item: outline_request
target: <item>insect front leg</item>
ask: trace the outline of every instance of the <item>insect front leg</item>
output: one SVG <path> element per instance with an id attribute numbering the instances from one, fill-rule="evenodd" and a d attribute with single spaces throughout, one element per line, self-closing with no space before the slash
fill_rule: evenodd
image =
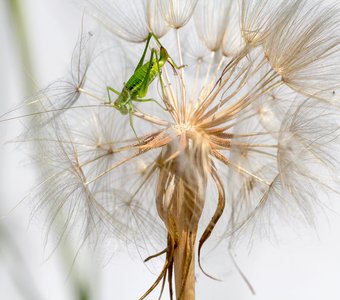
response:
<path id="1" fill-rule="evenodd" d="M 113 88 L 108 86 L 106 88 L 109 100 L 109 102 L 105 102 L 104 104 L 108 105 L 112 104 L 111 96 L 110 95 L 110 91 L 118 95 L 119 97 L 120 93 L 121 92 L 119 92 Z"/>

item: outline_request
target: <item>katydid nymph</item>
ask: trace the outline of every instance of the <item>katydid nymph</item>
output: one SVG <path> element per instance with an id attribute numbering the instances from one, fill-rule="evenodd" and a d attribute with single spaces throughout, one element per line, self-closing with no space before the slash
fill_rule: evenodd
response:
<path id="1" fill-rule="evenodd" d="M 111 105 L 124 115 L 129 114 L 130 125 L 138 140 L 136 132 L 133 126 L 133 119 L 132 119 L 134 108 L 132 101 L 141 102 L 155 102 L 164 109 L 155 99 L 143 99 L 147 94 L 149 86 L 156 77 L 159 76 L 161 83 L 162 92 L 163 89 L 161 73 L 161 69 L 168 61 L 174 69 L 179 69 L 185 66 L 177 66 L 169 55 L 167 51 L 163 46 L 156 35 L 154 33 L 150 32 L 146 41 L 146 45 L 140 60 L 134 72 L 127 82 L 125 83 L 123 88 L 120 92 L 108 85 L 107 90 L 109 101 L 106 105 Z M 160 48 L 159 52 L 154 48 L 151 49 L 150 59 L 145 64 L 144 61 L 150 42 L 153 37 Z M 117 93 L 118 97 L 112 104 L 110 92 Z"/>

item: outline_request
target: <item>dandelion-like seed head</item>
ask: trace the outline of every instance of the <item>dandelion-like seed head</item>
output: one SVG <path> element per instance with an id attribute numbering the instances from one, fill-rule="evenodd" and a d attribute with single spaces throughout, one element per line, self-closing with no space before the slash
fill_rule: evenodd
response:
<path id="1" fill-rule="evenodd" d="M 205 243 L 213 236 L 216 225 L 225 220 L 224 237 L 235 240 L 249 228 L 260 227 L 275 213 L 281 218 L 300 215 L 308 222 L 312 222 L 313 206 L 322 195 L 337 192 L 338 148 L 338 105 L 333 93 L 338 92 L 340 71 L 333 63 L 339 58 L 338 7 L 325 8 L 312 1 L 274 1 L 263 0 L 223 1 L 169 0 L 141 1 L 132 6 L 105 0 L 88 2 L 89 11 L 109 32 L 110 42 L 106 33 L 98 34 L 92 47 L 93 35 L 83 33 L 73 57 L 72 80 L 59 81 L 59 87 L 43 92 L 44 128 L 32 133 L 43 151 L 40 157 L 48 166 L 44 173 L 39 200 L 41 207 L 52 201 L 48 218 L 53 224 L 56 214 L 65 210 L 67 217 L 64 232 L 81 218 L 84 239 L 105 231 L 125 244 L 133 244 L 144 254 L 147 261 L 163 255 L 164 265 L 154 283 L 141 299 L 145 299 L 168 275 L 171 298 L 173 293 L 172 281 L 174 277 L 177 299 L 194 299 L 195 258 L 204 274 L 213 277 L 200 262 Z M 129 78 L 137 79 L 137 66 L 152 64 L 151 55 L 162 65 L 147 85 L 146 103 L 129 98 L 124 94 L 132 94 L 135 86 L 129 86 Z M 129 114 L 124 116 L 113 102 L 123 96 Z M 159 55 L 161 46 L 170 56 L 164 64 Z M 139 64 L 144 49 L 146 54 L 143 62 Z M 149 75 L 145 72 L 141 76 L 142 80 Z M 88 64 L 86 57 L 92 58 Z"/>

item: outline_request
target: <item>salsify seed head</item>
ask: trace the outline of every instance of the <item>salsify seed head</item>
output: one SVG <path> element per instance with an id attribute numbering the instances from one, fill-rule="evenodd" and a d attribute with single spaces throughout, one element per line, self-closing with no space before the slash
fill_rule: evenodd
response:
<path id="1" fill-rule="evenodd" d="M 72 60 L 71 77 L 42 92 L 41 102 L 43 109 L 38 121 L 45 126 L 29 132 L 40 145 L 39 159 L 46 165 L 38 195 L 40 207 L 48 207 L 48 222 L 52 224 L 63 210 L 67 215 L 62 234 L 78 222 L 85 238 L 107 231 L 105 235 L 127 244 L 133 244 L 148 257 L 165 248 L 168 257 L 159 278 L 163 278 L 173 262 L 173 252 L 181 244 L 184 233 L 190 233 L 188 240 L 198 241 L 198 260 L 203 245 L 213 235 L 216 223 L 223 223 L 222 232 L 225 238 L 238 237 L 248 228 L 268 226 L 268 219 L 276 214 L 277 218 L 303 220 L 312 223 L 314 208 L 325 195 L 338 194 L 339 144 L 339 100 L 340 70 L 335 62 L 339 61 L 339 13 L 337 5 L 323 6 L 312 0 L 270 1 L 266 0 L 242 1 L 134 1 L 124 5 L 109 0 L 94 1 L 88 0 L 89 13 L 107 29 L 89 34 L 83 31 Z M 144 63 L 148 63 L 153 48 L 159 54 L 161 44 L 170 57 L 148 84 L 146 99 L 157 100 L 146 102 L 131 101 L 131 115 L 123 115 L 113 104 L 136 69 L 150 32 L 155 33 L 146 52 Z M 197 236 L 200 223 L 208 224 L 201 235 Z"/>

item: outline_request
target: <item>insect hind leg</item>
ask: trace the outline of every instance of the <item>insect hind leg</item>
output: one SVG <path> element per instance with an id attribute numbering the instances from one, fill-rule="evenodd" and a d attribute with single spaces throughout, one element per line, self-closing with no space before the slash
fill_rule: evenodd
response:
<path id="1" fill-rule="evenodd" d="M 134 108 L 131 102 L 128 103 L 129 109 L 129 120 L 130 126 L 132 129 L 139 143 L 140 143 L 140 140 L 135 130 L 133 123 L 133 118 Z"/>
<path id="2" fill-rule="evenodd" d="M 167 104 L 166 100 L 166 95 L 164 89 L 164 85 L 163 81 L 161 68 L 159 64 L 159 58 L 157 52 L 155 53 L 157 66 L 158 71 L 158 75 L 160 82 L 160 84 L 162 92 L 162 98 L 165 104 Z M 163 109 L 168 110 L 168 108 L 165 108 L 159 103 L 155 100 L 153 99 L 150 100 L 154 100 L 157 104 L 163 108 Z"/>
<path id="3" fill-rule="evenodd" d="M 151 38 L 155 35 L 154 34 L 150 32 L 148 35 L 146 42 L 145 49 L 144 47 L 143 53 L 139 62 L 135 70 L 136 73 L 136 70 L 140 68 L 144 63 L 144 61 L 146 54 L 148 48 L 150 43 Z"/>
<path id="4" fill-rule="evenodd" d="M 183 68 L 187 66 L 186 65 L 182 65 L 178 66 L 174 61 L 170 55 L 169 54 L 167 61 L 168 59 L 168 61 L 173 68 L 178 70 Z M 154 38 L 158 46 L 161 47 L 165 48 L 162 44 L 157 36 L 152 32 L 150 32 L 148 38 L 148 40 L 152 37 Z M 150 36 L 151 34 L 151 37 Z"/>
<path id="5" fill-rule="evenodd" d="M 156 55 L 157 51 L 154 49 L 152 49 L 149 61 L 149 65 L 146 72 L 145 76 L 143 80 L 140 88 L 138 93 L 138 97 L 142 98 L 147 94 L 148 88 L 152 80 L 150 77 L 152 66 L 153 68 L 153 64 L 154 56 L 157 57 Z M 157 59 L 156 60 L 157 62 Z M 158 71 L 159 73 L 159 70 Z"/>

